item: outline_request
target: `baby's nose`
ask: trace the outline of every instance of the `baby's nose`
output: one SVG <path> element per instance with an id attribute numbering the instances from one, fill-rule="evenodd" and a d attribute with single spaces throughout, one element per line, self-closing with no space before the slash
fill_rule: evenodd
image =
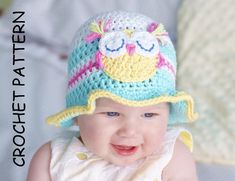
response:
<path id="1" fill-rule="evenodd" d="M 135 137 L 137 134 L 138 130 L 137 126 L 138 127 L 136 123 L 134 122 L 125 122 L 120 128 L 118 132 L 118 135 L 121 137 Z"/>
<path id="2" fill-rule="evenodd" d="M 127 51 L 130 56 L 132 56 L 134 54 L 136 46 L 133 44 L 128 44 L 127 42 L 126 47 Z"/>

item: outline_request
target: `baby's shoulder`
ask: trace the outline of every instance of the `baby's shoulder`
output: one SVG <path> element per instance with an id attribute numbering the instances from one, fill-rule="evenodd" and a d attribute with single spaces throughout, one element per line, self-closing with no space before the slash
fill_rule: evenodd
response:
<path id="1" fill-rule="evenodd" d="M 30 166 L 39 165 L 44 164 L 45 165 L 49 164 L 50 160 L 51 152 L 51 142 L 46 142 L 48 143 L 43 144 L 36 152 L 33 156 L 32 160 L 31 161 Z"/>
<path id="2" fill-rule="evenodd" d="M 40 180 L 49 181 L 50 179 L 49 167 L 50 163 L 51 151 L 50 145 L 52 144 L 49 142 L 46 143 L 40 147 L 34 155 L 30 163 L 27 180 L 34 180 L 34 178 L 38 178 Z"/>
<path id="3" fill-rule="evenodd" d="M 195 163 L 192 154 L 188 148 L 181 140 L 177 139 L 175 143 L 174 150 L 172 157 L 172 158 L 168 164 L 165 168 L 163 172 L 163 178 L 168 178 L 165 180 L 172 180 L 170 179 L 177 180 L 190 180 L 195 181 L 196 179 L 196 172 Z"/>

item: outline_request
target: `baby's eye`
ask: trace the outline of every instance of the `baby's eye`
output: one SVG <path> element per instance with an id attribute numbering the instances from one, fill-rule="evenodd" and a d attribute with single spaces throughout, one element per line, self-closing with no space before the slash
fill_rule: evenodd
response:
<path id="1" fill-rule="evenodd" d="M 159 52 L 159 47 L 158 40 L 154 36 L 147 32 L 137 32 L 133 34 L 132 37 L 131 41 L 136 44 L 136 50 L 138 54 L 143 55 L 148 57 L 152 57 L 156 56 Z"/>
<path id="2" fill-rule="evenodd" d="M 127 41 L 127 35 L 125 33 L 121 32 L 111 32 L 106 34 L 102 37 L 99 43 L 99 49 L 103 55 L 114 58 L 121 55 L 125 53 L 126 51 L 125 45 Z"/>
<path id="3" fill-rule="evenodd" d="M 155 113 L 146 113 L 145 112 L 144 117 L 149 117 L 147 118 L 153 117 L 159 115 Z"/>
<path id="4" fill-rule="evenodd" d="M 121 115 L 117 112 L 106 112 L 106 115 L 112 117 Z"/>

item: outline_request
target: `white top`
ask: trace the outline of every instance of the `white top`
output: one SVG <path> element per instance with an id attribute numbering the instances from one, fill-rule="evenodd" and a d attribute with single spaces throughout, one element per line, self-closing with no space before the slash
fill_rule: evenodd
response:
<path id="1" fill-rule="evenodd" d="M 51 142 L 51 155 L 50 172 L 52 181 L 79 181 L 77 180 L 86 181 L 161 181 L 162 172 L 171 159 L 174 151 L 174 145 L 178 136 L 187 146 L 189 141 L 192 141 L 190 133 L 186 130 L 182 128 L 175 128 L 167 131 L 164 140 L 162 147 L 161 152 L 157 154 L 154 154 L 143 159 L 137 161 L 133 164 L 128 166 L 117 166 L 113 164 L 108 162 L 94 154 L 89 151 L 76 137 L 70 138 L 57 138 Z"/>

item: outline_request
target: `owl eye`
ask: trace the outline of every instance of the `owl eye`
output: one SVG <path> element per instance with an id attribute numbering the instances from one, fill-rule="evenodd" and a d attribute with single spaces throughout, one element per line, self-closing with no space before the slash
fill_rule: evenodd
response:
<path id="1" fill-rule="evenodd" d="M 136 42 L 139 47 L 143 50 L 149 52 L 151 52 L 153 49 L 155 45 L 154 43 L 152 44 L 150 48 L 146 48 L 140 43 L 141 42 L 137 40 Z"/>
<path id="2" fill-rule="evenodd" d="M 159 52 L 159 45 L 157 40 L 154 36 L 147 32 L 137 32 L 132 35 L 132 42 L 136 44 L 136 49 L 137 53 L 142 55 L 144 56 L 151 57 L 157 55 Z"/>
<path id="3" fill-rule="evenodd" d="M 111 33 L 106 33 L 104 37 L 102 37 L 99 43 L 99 49 L 103 55 L 114 58 L 124 54 L 126 51 L 125 45 L 128 37 L 122 32 L 109 32 Z"/>
<path id="4" fill-rule="evenodd" d="M 123 47 L 125 43 L 124 39 L 121 39 L 121 41 L 121 45 L 119 45 L 120 43 L 112 42 L 110 42 L 106 45 L 105 46 L 106 50 L 112 52 L 119 51 L 122 47 L 123 49 Z M 116 48 L 116 45 L 118 45 L 119 47 Z"/>

